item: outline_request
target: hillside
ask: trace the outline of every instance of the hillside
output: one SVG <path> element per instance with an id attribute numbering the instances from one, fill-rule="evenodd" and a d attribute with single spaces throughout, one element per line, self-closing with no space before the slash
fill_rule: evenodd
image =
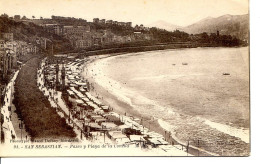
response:
<path id="1" fill-rule="evenodd" d="M 249 16 L 250 15 L 246 14 L 244 15 L 225 15 L 215 18 L 209 17 L 202 20 L 186 27 L 182 28 L 182 30 L 188 33 L 192 34 L 196 34 L 205 32 L 210 33 L 216 33 L 217 29 L 219 31 L 221 35 L 230 35 L 235 36 L 243 41 L 244 39 L 248 40 L 249 20 Z"/>
<path id="2" fill-rule="evenodd" d="M 45 38 L 52 41 L 54 46 L 54 52 L 58 52 L 68 50 L 72 48 L 70 45 L 70 41 L 59 36 L 48 32 L 42 27 L 35 24 L 31 22 L 25 21 L 20 21 L 18 22 L 10 19 L 6 17 L 0 17 L 0 33 L 8 32 L 12 32 L 14 35 L 14 39 L 28 42 L 35 44 L 36 42 L 35 43 L 36 38 Z"/>

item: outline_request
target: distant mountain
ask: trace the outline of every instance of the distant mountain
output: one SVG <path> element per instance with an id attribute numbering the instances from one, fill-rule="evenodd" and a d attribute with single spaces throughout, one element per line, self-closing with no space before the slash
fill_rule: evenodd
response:
<path id="1" fill-rule="evenodd" d="M 235 36 L 240 39 L 247 39 L 248 41 L 249 22 L 249 18 L 248 14 L 244 14 L 246 15 L 224 15 L 216 18 L 208 17 L 188 26 L 181 29 L 179 29 L 183 31 L 191 34 L 195 34 L 204 32 L 211 33 L 216 33 L 217 29 L 219 31 L 221 35 L 230 35 Z"/>
<path id="2" fill-rule="evenodd" d="M 181 26 L 175 25 L 162 20 L 158 20 L 160 21 L 157 21 L 148 25 L 148 27 L 154 27 L 167 30 L 168 31 L 174 31 L 174 30 L 182 28 Z"/>

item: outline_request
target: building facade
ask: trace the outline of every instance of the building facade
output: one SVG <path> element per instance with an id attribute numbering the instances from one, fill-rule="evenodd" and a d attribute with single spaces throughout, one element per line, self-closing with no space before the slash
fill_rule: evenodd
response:
<path id="1" fill-rule="evenodd" d="M 13 33 L 2 33 L 3 40 L 4 39 L 8 41 L 13 41 Z"/>

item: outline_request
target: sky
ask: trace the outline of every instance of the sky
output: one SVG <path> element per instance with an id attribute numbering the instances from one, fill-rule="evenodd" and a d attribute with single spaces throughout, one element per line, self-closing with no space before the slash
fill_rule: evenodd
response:
<path id="1" fill-rule="evenodd" d="M 24 15 L 31 19 L 34 15 L 37 19 L 41 16 L 45 18 L 49 18 L 53 15 L 60 16 L 66 16 L 85 19 L 91 22 L 95 18 L 110 19 L 118 21 L 129 21 L 133 22 L 133 25 L 140 24 L 148 25 L 157 21 L 162 20 L 175 25 L 186 26 L 196 22 L 207 17 L 218 17 L 226 14 L 237 15 L 248 14 L 248 0 L 0 0 L 0 14 L 6 13 L 10 16 L 16 15 Z"/>

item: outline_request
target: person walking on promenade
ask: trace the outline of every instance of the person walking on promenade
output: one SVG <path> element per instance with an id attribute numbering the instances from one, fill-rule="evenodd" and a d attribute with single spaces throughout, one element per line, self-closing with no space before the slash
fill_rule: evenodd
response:
<path id="1" fill-rule="evenodd" d="M 15 138 L 15 134 L 14 136 L 12 129 L 11 132 L 11 137 L 14 141 Z"/>

